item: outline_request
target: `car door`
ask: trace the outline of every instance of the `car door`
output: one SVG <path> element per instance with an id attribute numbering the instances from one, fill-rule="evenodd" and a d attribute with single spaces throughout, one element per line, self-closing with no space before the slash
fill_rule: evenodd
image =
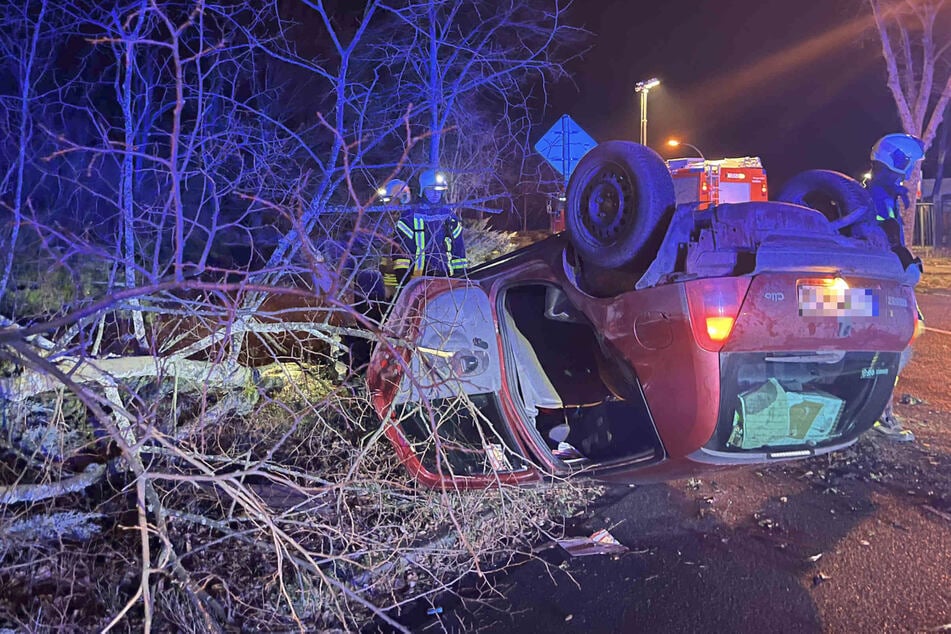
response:
<path id="1" fill-rule="evenodd" d="M 539 480 L 539 473 L 530 463 L 529 453 L 519 444 L 499 397 L 504 388 L 500 339 L 494 311 L 486 293 L 476 282 L 447 278 L 420 278 L 407 285 L 396 301 L 390 317 L 384 322 L 383 335 L 372 356 L 367 376 L 373 404 L 401 461 L 418 481 L 430 487 L 481 488 L 503 484 L 523 484 Z"/>

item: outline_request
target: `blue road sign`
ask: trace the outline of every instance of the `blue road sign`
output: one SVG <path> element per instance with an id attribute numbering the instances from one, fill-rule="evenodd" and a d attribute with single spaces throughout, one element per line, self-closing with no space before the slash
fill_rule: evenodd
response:
<path id="1" fill-rule="evenodd" d="M 571 174 L 584 154 L 597 145 L 596 141 L 575 122 L 569 115 L 564 114 L 533 147 L 564 177 L 566 185 Z"/>

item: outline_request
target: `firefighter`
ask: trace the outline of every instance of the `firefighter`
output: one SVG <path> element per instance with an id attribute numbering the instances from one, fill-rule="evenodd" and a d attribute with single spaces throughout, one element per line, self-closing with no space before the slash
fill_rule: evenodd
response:
<path id="1" fill-rule="evenodd" d="M 904 230 L 900 211 L 902 207 L 910 207 L 909 193 L 903 182 L 909 178 L 917 164 L 924 156 L 924 148 L 922 142 L 915 137 L 905 134 L 889 134 L 878 140 L 873 147 L 871 153 L 872 168 L 870 181 L 866 185 L 873 200 L 876 214 L 876 220 L 885 231 L 893 248 L 906 247 Z"/>
<path id="2" fill-rule="evenodd" d="M 871 150 L 872 176 L 867 185 L 874 204 L 875 219 L 886 233 L 892 248 L 902 261 L 902 265 L 907 269 L 914 267 L 921 273 L 921 260 L 913 256 L 906 247 L 901 209 L 911 207 L 909 193 L 904 183 L 911 175 L 917 164 L 924 156 L 924 147 L 922 141 L 908 134 L 889 134 L 878 140 Z M 875 429 L 892 439 L 905 442 L 914 441 L 914 433 L 903 428 L 893 410 L 894 390 L 879 419 L 875 424 Z M 911 349 L 909 345 L 902 353 L 899 365 L 899 375 L 911 357 Z M 923 324 L 923 318 L 919 309 L 917 317 Z"/>
<path id="3" fill-rule="evenodd" d="M 409 205 L 412 201 L 411 189 L 407 183 L 400 179 L 393 179 L 378 191 L 379 199 L 385 204 L 400 207 Z M 397 273 L 392 256 L 385 256 L 381 259 L 380 266 L 384 287 L 384 294 L 386 299 L 392 299 L 395 295 L 398 284 Z"/>
<path id="4" fill-rule="evenodd" d="M 393 257 L 396 281 L 400 286 L 410 278 L 425 275 L 458 276 L 465 274 L 467 262 L 462 234 L 462 224 L 452 209 L 442 199 L 448 187 L 444 175 L 433 169 L 427 169 L 419 176 L 419 193 L 423 203 L 411 207 L 402 213 L 396 227 L 396 242 L 399 248 Z"/>

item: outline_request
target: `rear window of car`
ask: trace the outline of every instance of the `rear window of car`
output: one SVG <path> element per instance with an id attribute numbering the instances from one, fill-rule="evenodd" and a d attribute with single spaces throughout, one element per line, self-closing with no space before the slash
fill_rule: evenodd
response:
<path id="1" fill-rule="evenodd" d="M 893 388 L 898 369 L 899 353 L 849 352 L 758 353 L 745 352 L 721 354 L 721 403 L 717 432 L 707 447 L 718 451 L 748 452 L 803 449 L 848 441 L 869 428 L 883 409 Z"/>

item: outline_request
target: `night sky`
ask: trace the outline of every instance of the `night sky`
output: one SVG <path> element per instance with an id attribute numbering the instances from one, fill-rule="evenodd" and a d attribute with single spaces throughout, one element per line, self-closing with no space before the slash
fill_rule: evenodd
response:
<path id="1" fill-rule="evenodd" d="M 666 0 L 658 3 L 635 0 L 575 0 L 573 21 L 594 32 L 591 51 L 569 65 L 576 85 L 560 84 L 551 92 L 546 126 L 566 112 L 599 141 L 615 138 L 637 140 L 639 133 L 639 101 L 633 90 L 635 82 L 657 76 L 663 84 L 650 92 L 648 104 L 648 142 L 666 158 L 693 155 L 687 147 L 674 150 L 663 145 L 671 135 L 698 146 L 708 158 L 762 156 L 773 192 L 788 178 L 801 170 L 815 168 L 835 169 L 856 176 L 867 170 L 870 147 L 881 135 L 901 129 L 885 80 L 885 68 L 874 27 L 860 0 L 828 0 L 799 3 L 788 0 Z"/>

